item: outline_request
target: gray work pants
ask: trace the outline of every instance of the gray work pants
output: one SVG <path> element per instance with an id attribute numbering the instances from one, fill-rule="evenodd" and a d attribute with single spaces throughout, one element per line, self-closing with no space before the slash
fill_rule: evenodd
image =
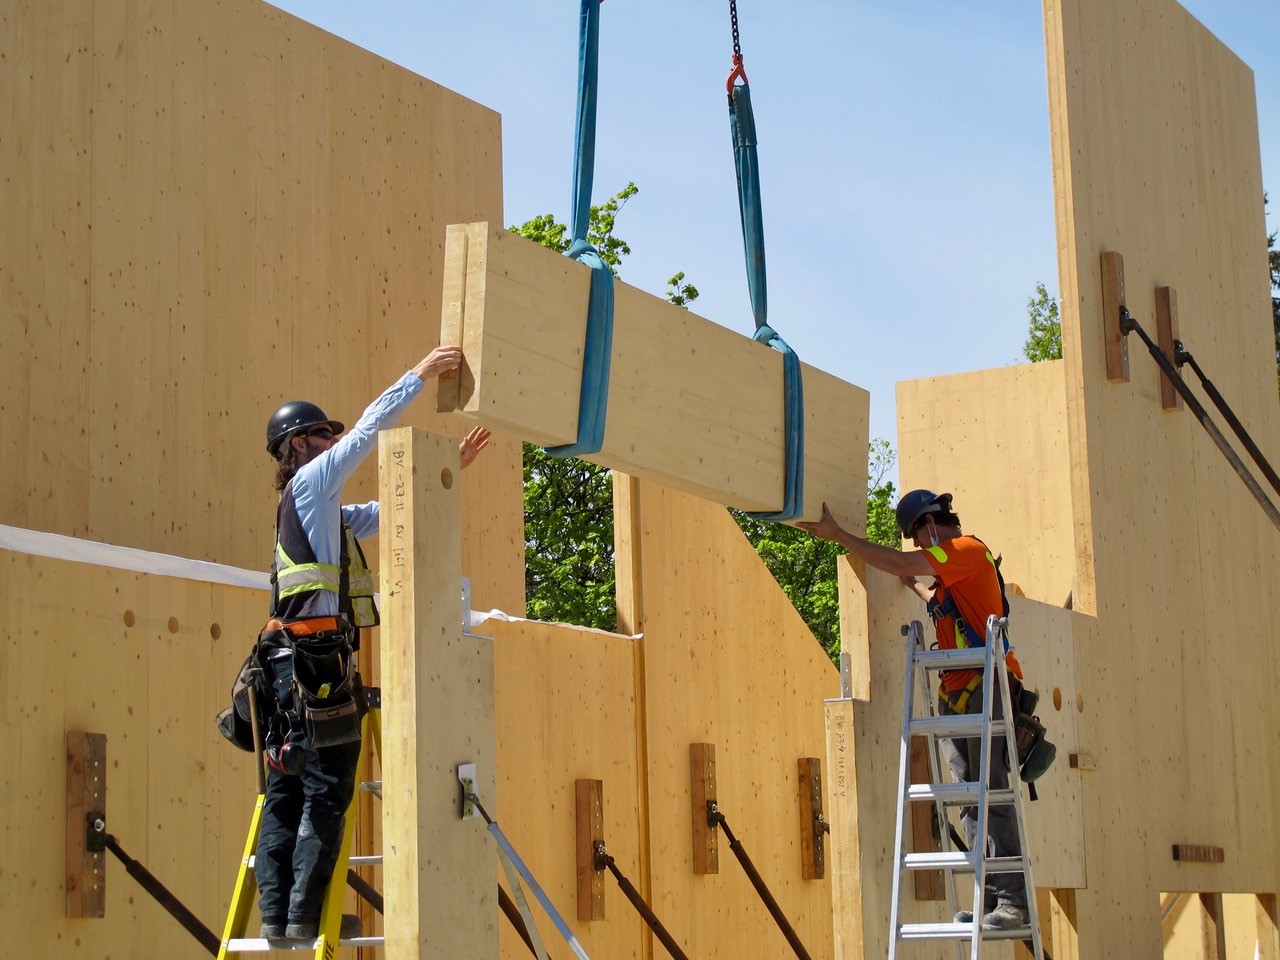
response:
<path id="1" fill-rule="evenodd" d="M 1014 808 L 1008 804 L 988 804 L 988 857 L 1018 857 L 1021 853 Z M 977 781 L 980 765 L 981 738 L 943 739 L 939 744 L 942 757 L 948 765 L 954 781 Z M 1026 909 L 1027 899 L 1024 877 L 1021 873 L 988 873 L 985 884 L 985 910 L 989 911 L 1005 903 Z M 1004 733 L 993 736 L 988 786 L 993 789 L 1004 789 L 1010 784 Z M 967 844 L 972 850 L 977 830 L 977 806 L 967 806 L 962 809 L 961 828 Z M 972 692 L 964 712 L 968 714 L 982 713 L 983 688 L 980 683 Z M 1004 716 L 999 689 L 993 691 L 993 718 Z M 952 715 L 956 713 L 940 695 L 938 705 L 940 715 Z"/>

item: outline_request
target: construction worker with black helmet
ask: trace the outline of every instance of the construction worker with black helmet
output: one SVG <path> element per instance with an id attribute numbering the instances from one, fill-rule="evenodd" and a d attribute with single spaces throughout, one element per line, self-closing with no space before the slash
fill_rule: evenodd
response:
<path id="1" fill-rule="evenodd" d="M 982 540 L 963 534 L 958 516 L 953 511 L 952 494 L 919 489 L 905 493 L 896 506 L 896 519 L 903 539 L 912 542 L 918 549 L 901 551 L 877 544 L 848 532 L 837 522 L 824 503 L 821 521 L 797 523 L 798 527 L 822 539 L 834 541 L 873 567 L 897 576 L 926 603 L 936 631 L 938 646 L 944 649 L 982 645 L 989 615 L 1006 616 L 1003 586 L 996 560 Z M 986 875 L 984 891 L 985 911 L 981 924 L 984 930 L 1008 930 L 1027 923 L 1027 893 L 1022 873 L 992 873 Z M 952 669 L 940 677 L 938 709 L 941 714 L 979 713 L 983 706 L 981 671 Z M 1021 856 L 1018 832 L 1012 806 L 992 805 L 988 813 L 992 857 Z M 978 780 L 980 738 L 942 740 L 940 747 L 956 782 Z M 988 786 L 1001 790 L 1009 786 L 1008 763 L 992 762 Z M 964 807 L 960 823 L 971 848 L 977 829 L 976 808 Z M 1006 657 L 1012 684 L 1022 677 L 1020 665 L 1010 652 Z M 956 923 L 973 923 L 973 915 L 963 910 L 954 917 Z M 994 697 L 996 716 L 1001 715 L 1001 699 Z M 920 577 L 930 578 L 928 585 L 919 581 Z"/>
<path id="2" fill-rule="evenodd" d="M 276 702 L 268 705 L 267 755 L 269 772 L 255 864 L 264 939 L 311 940 L 318 936 L 320 913 L 340 846 L 344 815 L 353 795 L 360 750 L 359 718 L 364 708 L 355 663 L 360 629 L 378 624 L 373 581 L 358 540 L 378 531 L 379 503 L 342 505 L 343 485 L 377 445 L 378 430 L 393 426 L 429 379 L 461 365 L 462 353 L 458 346 L 438 346 L 372 402 L 349 432 L 311 401 L 284 403 L 267 421 L 267 449 L 276 462 L 276 487 L 279 492 L 270 617 L 256 650 Z M 460 465 L 467 468 L 489 441 L 489 431 L 477 426 L 459 444 Z M 332 708 L 309 712 L 309 702 Z M 349 712 L 331 707 L 350 702 Z"/>

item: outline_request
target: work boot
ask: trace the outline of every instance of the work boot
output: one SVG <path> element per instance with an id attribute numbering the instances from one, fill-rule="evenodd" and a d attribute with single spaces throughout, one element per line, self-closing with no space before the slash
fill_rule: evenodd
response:
<path id="1" fill-rule="evenodd" d="M 319 920 L 310 921 L 292 921 L 287 924 L 285 935 L 288 940 L 315 940 L 319 935 Z"/>
<path id="2" fill-rule="evenodd" d="M 983 917 L 982 930 L 1009 930 L 1027 926 L 1028 914 L 1026 907 L 1009 904 L 999 904 L 995 909 Z"/>
<path id="3" fill-rule="evenodd" d="M 955 913 L 953 917 L 953 922 L 959 924 L 972 924 L 973 920 L 973 913 L 969 911 L 964 911 L 962 910 Z"/>
<path id="4" fill-rule="evenodd" d="M 260 931 L 260 937 L 264 939 L 281 939 L 285 938 L 286 930 L 286 923 L 283 921 L 271 921 L 263 920 Z"/>
<path id="5" fill-rule="evenodd" d="M 285 935 L 288 939 L 303 940 L 315 940 L 319 935 L 319 921 L 308 921 L 290 922 L 286 928 Z M 353 914 L 344 914 L 341 919 L 339 935 L 340 940 L 354 939 L 361 936 L 362 930 L 360 918 Z"/>

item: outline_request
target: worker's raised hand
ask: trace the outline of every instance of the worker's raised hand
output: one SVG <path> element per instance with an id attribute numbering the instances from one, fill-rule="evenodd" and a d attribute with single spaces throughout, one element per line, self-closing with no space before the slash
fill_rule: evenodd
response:
<path id="1" fill-rule="evenodd" d="M 796 522 L 796 527 L 809 533 L 814 536 L 824 540 L 837 541 L 845 532 L 838 522 L 834 518 L 826 504 L 824 502 L 822 517 L 818 522 Z"/>
<path id="2" fill-rule="evenodd" d="M 491 437 L 490 431 L 486 428 L 479 426 L 472 429 L 462 440 L 459 445 L 460 468 L 464 469 L 468 467 L 488 444 Z"/>
<path id="3" fill-rule="evenodd" d="M 454 345 L 441 345 L 436 348 L 415 366 L 412 372 L 424 381 L 431 377 L 435 377 L 448 370 L 455 369 L 461 364 L 463 358 L 462 347 Z"/>

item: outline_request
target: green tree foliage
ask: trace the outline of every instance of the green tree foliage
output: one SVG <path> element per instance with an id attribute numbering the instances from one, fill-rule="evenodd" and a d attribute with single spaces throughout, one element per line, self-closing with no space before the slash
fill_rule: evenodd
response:
<path id="1" fill-rule="evenodd" d="M 617 275 L 622 259 L 631 253 L 630 245 L 614 235 L 617 217 L 629 200 L 639 192 L 635 182 L 629 182 L 624 188 L 604 203 L 590 206 L 587 239 Z M 560 253 L 566 252 L 572 241 L 567 224 L 557 221 L 553 214 L 548 213 L 537 216 L 510 230 Z"/>
<path id="2" fill-rule="evenodd" d="M 894 484 L 886 478 L 896 462 L 897 455 L 889 441 L 878 437 L 869 444 L 868 470 L 867 539 L 879 544 L 901 550 L 901 536 L 897 526 L 895 509 L 896 501 Z"/>
<path id="3" fill-rule="evenodd" d="M 1035 294 L 1027 301 L 1029 320 L 1028 337 L 1024 344 L 1023 353 L 1028 361 L 1037 362 L 1062 358 L 1061 326 L 1058 301 L 1055 296 L 1050 295 L 1042 282 L 1037 282 Z"/>
<path id="4" fill-rule="evenodd" d="M 682 271 L 677 273 L 667 281 L 668 287 L 666 295 L 668 300 L 676 305 L 687 309 L 690 304 L 699 297 L 699 291 L 691 284 L 686 282 L 685 275 Z"/>
<path id="5" fill-rule="evenodd" d="M 609 630 L 616 629 L 612 480 L 609 470 L 576 458 L 553 458 L 539 447 L 525 443 L 523 465 L 526 555 L 526 608 L 529 618 L 566 622 Z"/>

